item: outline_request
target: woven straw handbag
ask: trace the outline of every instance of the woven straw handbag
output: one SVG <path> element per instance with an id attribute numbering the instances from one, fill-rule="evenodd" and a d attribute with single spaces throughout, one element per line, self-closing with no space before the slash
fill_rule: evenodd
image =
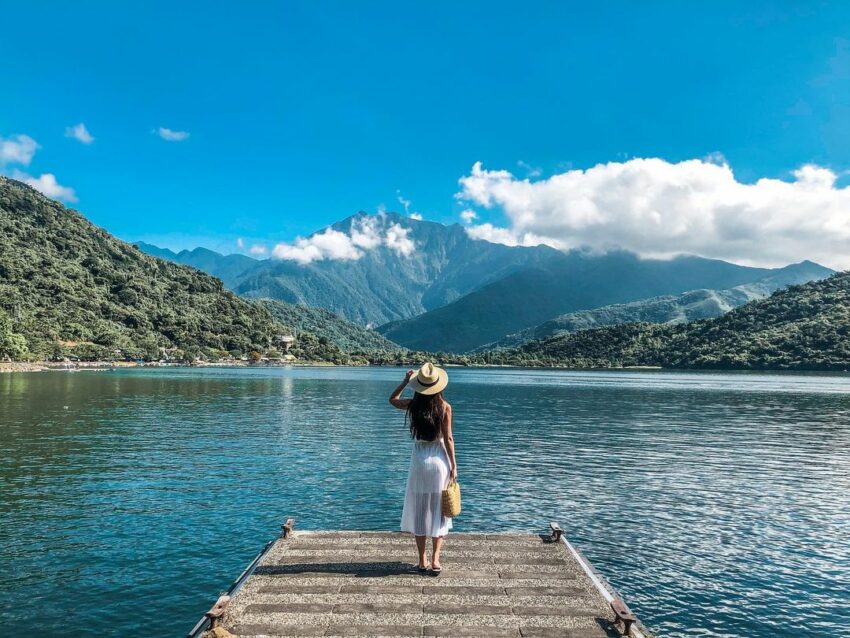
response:
<path id="1" fill-rule="evenodd" d="M 442 492 L 442 514 L 446 517 L 453 518 L 457 516 L 461 513 L 461 493 L 459 483 L 452 478 L 446 488 Z"/>

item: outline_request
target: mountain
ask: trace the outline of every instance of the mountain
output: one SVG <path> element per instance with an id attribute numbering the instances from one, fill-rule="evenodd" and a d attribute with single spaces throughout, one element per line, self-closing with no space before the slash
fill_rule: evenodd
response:
<path id="1" fill-rule="evenodd" d="M 261 300 L 257 302 L 267 309 L 269 313 L 288 328 L 293 334 L 302 335 L 306 332 L 329 341 L 345 353 L 382 351 L 391 352 L 401 350 L 400 346 L 388 340 L 375 331 L 345 319 L 327 310 L 271 300 Z"/>
<path id="2" fill-rule="evenodd" d="M 753 268 L 688 255 L 671 260 L 646 260 L 622 250 L 599 254 L 576 250 L 566 254 L 547 246 L 511 247 L 470 238 L 463 227 L 416 220 L 393 213 L 371 215 L 360 212 L 302 240 L 312 250 L 332 243 L 342 259 L 306 259 L 314 255 L 301 254 L 302 262 L 278 259 L 255 260 L 241 255 L 222 255 L 202 248 L 176 253 L 141 244 L 143 249 L 220 276 L 230 288 L 245 298 L 272 299 L 300 306 L 322 307 L 351 321 L 363 324 L 380 324 L 378 331 L 391 341 L 414 350 L 461 352 L 473 350 L 569 313 L 631 303 L 660 296 L 673 297 L 695 289 L 710 291 L 683 300 L 665 299 L 641 308 L 619 308 L 565 320 L 567 325 L 619 322 L 639 318 L 675 317 L 680 311 L 688 318 L 711 316 L 781 287 L 771 277 L 786 285 L 782 269 Z M 557 321 L 533 336 L 544 336 L 549 328 L 558 333 Z M 756 288 L 728 291 L 733 288 L 758 283 Z M 823 276 L 825 270 L 812 263 L 810 267 Z M 795 266 L 802 272 L 806 264 Z"/>
<path id="3" fill-rule="evenodd" d="M 416 220 L 393 213 L 371 215 L 361 212 L 331 226 L 331 230 L 373 245 L 363 250 L 359 259 L 322 260 L 304 264 L 286 260 L 264 260 L 242 275 L 233 290 L 246 297 L 267 298 L 328 309 L 350 320 L 365 324 L 380 324 L 397 319 L 412 317 L 428 310 L 440 307 L 490 282 L 495 281 L 520 269 L 545 263 L 559 256 L 559 252 L 547 246 L 527 247 L 511 247 L 470 238 L 460 225 L 445 226 L 437 223 Z M 406 253 L 385 242 L 375 244 L 378 239 L 387 238 L 390 231 L 412 242 L 413 252 Z"/>
<path id="4" fill-rule="evenodd" d="M 718 318 L 677 325 L 629 324 L 576 332 L 529 343 L 519 348 L 483 355 L 486 361 L 519 365 L 554 365 L 574 367 L 657 366 L 677 368 L 847 370 L 850 366 L 850 272 L 842 272 L 825 279 L 779 290 L 769 297 L 737 308 Z"/>
<path id="5" fill-rule="evenodd" d="M 566 313 L 625 303 L 663 295 L 676 295 L 695 289 L 725 289 L 757 281 L 776 274 L 778 270 L 741 266 L 722 261 L 692 256 L 683 256 L 668 260 L 643 259 L 627 251 L 614 251 L 603 254 L 591 254 L 581 251 L 571 251 L 535 268 L 526 268 L 483 287 L 445 306 L 411 319 L 382 325 L 377 329 L 387 338 L 410 349 L 455 352 L 469 351 Z"/>
<path id="6" fill-rule="evenodd" d="M 639 322 L 652 323 L 679 323 L 718 317 L 735 308 L 755 300 L 765 298 L 775 291 L 786 286 L 820 280 L 830 276 L 834 271 L 809 261 L 805 261 L 778 269 L 773 273 L 754 282 L 723 290 L 694 290 L 678 295 L 666 295 L 623 304 L 618 304 L 564 314 L 536 326 L 508 336 L 496 342 L 479 347 L 478 351 L 496 348 L 514 348 L 533 340 L 539 340 L 562 334 L 611 325 Z"/>
<path id="7" fill-rule="evenodd" d="M 200 247 L 190 250 L 184 250 L 176 252 L 143 242 L 137 242 L 133 244 L 140 250 L 150 255 L 196 268 L 222 280 L 226 287 L 231 289 L 237 285 L 241 275 L 258 264 L 258 260 L 241 254 L 234 254 L 224 255 L 206 248 Z"/>
<path id="8" fill-rule="evenodd" d="M 137 358 L 160 358 L 160 348 L 178 348 L 190 356 L 204 355 L 209 358 L 266 350 L 283 328 L 264 308 L 240 298 L 224 289 L 221 281 L 197 270 L 149 256 L 90 223 L 81 214 L 41 195 L 31 187 L 0 176 L 0 315 L 5 314 L 5 330 L 24 338 L 24 349 L 15 350 L 16 358 L 73 355 L 83 358 L 112 358 L 120 349 L 122 356 Z"/>

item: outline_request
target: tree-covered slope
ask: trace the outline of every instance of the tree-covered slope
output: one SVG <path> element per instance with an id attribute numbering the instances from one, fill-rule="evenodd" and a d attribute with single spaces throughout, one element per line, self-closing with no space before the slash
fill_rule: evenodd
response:
<path id="1" fill-rule="evenodd" d="M 402 349 L 375 331 L 347 320 L 325 309 L 285 303 L 273 300 L 260 300 L 259 302 L 273 316 L 297 335 L 301 336 L 305 333 L 310 333 L 319 338 L 324 338 L 335 345 L 343 352 L 371 352 L 380 351 L 393 352 Z"/>
<path id="2" fill-rule="evenodd" d="M 784 267 L 757 281 L 723 290 L 694 290 L 678 295 L 666 295 L 623 304 L 618 304 L 564 314 L 536 326 L 508 336 L 495 343 L 482 346 L 479 350 L 516 347 L 533 340 L 539 340 L 562 334 L 612 325 L 631 323 L 680 323 L 719 317 L 733 309 L 755 300 L 764 298 L 779 289 L 791 285 L 816 281 L 830 276 L 834 271 L 809 261 Z"/>
<path id="3" fill-rule="evenodd" d="M 681 368 L 768 369 L 842 370 L 850 369 L 850 272 L 843 272 L 823 280 L 786 288 L 765 299 L 747 304 L 719 318 L 676 325 L 628 324 L 578 332 L 529 343 L 519 348 L 483 355 L 484 360 L 500 363 L 574 366 L 578 367 L 647 365 Z"/>
<path id="4" fill-rule="evenodd" d="M 27 356 L 39 357 L 66 354 L 90 358 L 121 356 L 159 358 L 161 348 L 178 348 L 190 356 L 220 357 L 228 353 L 242 355 L 254 350 L 264 351 L 283 327 L 265 309 L 224 290 L 221 281 L 194 269 L 151 257 L 90 223 L 79 213 L 49 199 L 20 182 L 0 176 L 0 309 L 8 315 L 11 332 L 25 337 Z"/>

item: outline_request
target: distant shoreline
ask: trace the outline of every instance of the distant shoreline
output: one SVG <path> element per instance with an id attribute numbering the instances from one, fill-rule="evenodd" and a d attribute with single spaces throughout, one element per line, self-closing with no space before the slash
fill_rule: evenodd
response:
<path id="1" fill-rule="evenodd" d="M 255 369 L 297 367 L 306 367 L 407 368 L 416 364 L 338 364 L 321 361 L 303 361 L 280 364 L 255 364 L 243 362 L 180 364 L 121 362 L 4 362 L 0 361 L 0 374 L 10 373 L 54 371 L 76 372 L 81 371 L 102 371 L 131 369 L 251 368 Z M 444 364 L 449 368 L 488 369 L 549 370 L 574 371 L 666 372 L 771 373 L 847 374 L 847 371 L 823 370 L 801 368 L 795 369 L 779 368 L 763 369 L 717 368 L 668 368 L 657 366 L 588 367 L 584 368 L 561 366 L 532 366 L 489 364 L 484 365 L 472 364 L 464 366 L 457 364 Z"/>
<path id="2" fill-rule="evenodd" d="M 112 362 L 97 361 L 68 363 L 64 362 L 0 362 L 0 373 L 58 371 L 106 370 L 121 369 L 134 369 L 138 368 L 153 369 L 226 368 L 270 368 L 312 366 L 334 367 L 336 364 L 318 361 L 314 362 L 295 362 L 283 364 L 251 364 L 244 362 L 180 364 L 162 363 Z"/>
<path id="3" fill-rule="evenodd" d="M 382 365 L 378 364 L 338 364 L 320 361 L 301 361 L 282 364 L 254 364 L 243 362 L 181 364 L 160 363 L 109 362 L 90 362 L 0 362 L 0 373 L 58 371 L 69 372 L 87 370 L 99 371 L 119 369 L 180 369 L 203 368 L 259 368 L 310 367 L 394 367 L 405 368 L 415 364 Z M 643 370 L 656 371 L 665 369 L 659 366 L 635 366 L 588 368 L 575 368 L 551 366 L 527 366 L 492 364 L 481 365 L 473 364 L 466 366 L 455 364 L 444 364 L 448 368 L 501 369 L 513 368 L 518 369 L 591 370 Z"/>

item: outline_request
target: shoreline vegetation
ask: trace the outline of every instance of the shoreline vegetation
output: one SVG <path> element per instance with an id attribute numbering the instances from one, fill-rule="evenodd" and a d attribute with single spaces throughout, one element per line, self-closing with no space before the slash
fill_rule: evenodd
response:
<path id="1" fill-rule="evenodd" d="M 248 368 L 255 369 L 305 367 L 352 367 L 356 368 L 379 367 L 406 367 L 419 365 L 415 362 L 378 364 L 368 363 L 335 363 L 324 361 L 296 361 L 285 363 L 251 363 L 242 361 L 181 363 L 108 361 L 58 362 L 54 361 L 34 362 L 10 361 L 0 361 L 0 373 L 59 371 L 69 372 L 90 371 L 105 371 L 142 368 L 147 369 Z M 581 368 L 561 366 L 545 366 L 549 369 L 572 370 L 619 370 L 642 371 L 659 371 L 665 369 L 659 366 L 620 366 L 589 368 Z M 441 363 L 446 367 L 451 368 L 464 367 L 486 369 L 540 369 L 544 366 L 531 366 L 500 364 L 486 364 L 482 363 L 466 364 Z"/>
<path id="2" fill-rule="evenodd" d="M 325 365 L 413 366 L 429 360 L 442 365 L 574 369 L 658 369 L 847 371 L 850 367 L 850 272 L 838 273 L 821 280 L 787 287 L 764 299 L 741 306 L 717 318 L 675 324 L 627 323 L 577 331 L 532 341 L 517 347 L 462 353 L 405 349 L 366 327 L 343 319 L 330 311 L 265 299 L 245 299 L 226 289 L 222 281 L 199 270 L 154 257 L 96 227 L 77 212 L 47 198 L 26 185 L 0 175 L 0 370 L 113 368 L 128 365 L 174 366 Z"/>

